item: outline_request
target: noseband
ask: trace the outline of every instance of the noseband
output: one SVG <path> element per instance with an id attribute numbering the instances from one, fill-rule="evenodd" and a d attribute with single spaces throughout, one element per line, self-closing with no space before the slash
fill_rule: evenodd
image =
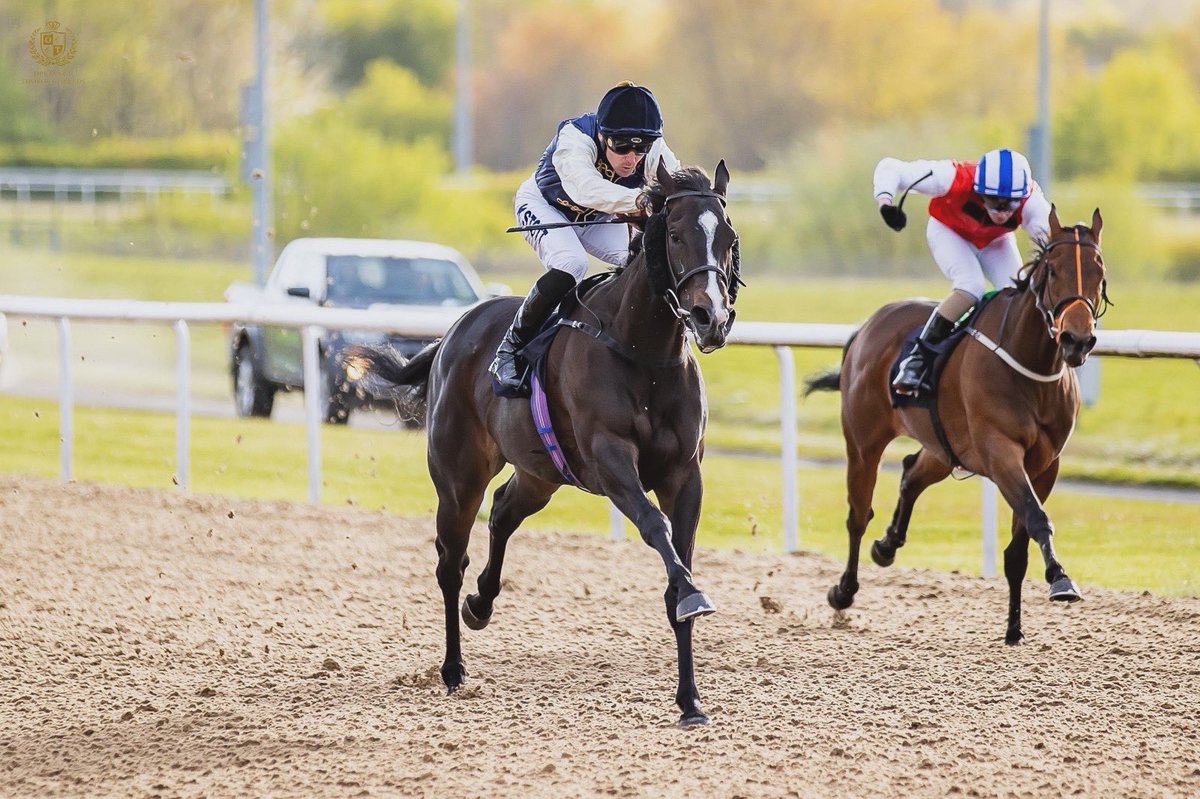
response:
<path id="1" fill-rule="evenodd" d="M 667 254 L 666 270 L 672 282 L 672 287 L 667 290 L 664 298 L 670 310 L 676 318 L 687 322 L 692 314 L 680 304 L 678 293 L 682 286 L 695 275 L 707 272 L 715 272 L 723 289 L 728 292 L 728 277 L 718 264 L 707 263 L 689 270 L 677 276 Z M 724 208 L 727 199 L 722 195 L 708 190 L 686 190 L 674 193 L 665 197 L 662 213 L 665 215 L 670 202 L 677 199 L 691 196 L 717 199 Z"/>
<path id="2" fill-rule="evenodd" d="M 1046 308 L 1041 295 L 1046 286 L 1034 294 L 1036 306 L 1046 319 L 1048 333 L 1052 339 L 1057 341 L 1061 332 L 1061 322 L 1067 311 L 1078 304 L 1084 305 L 1094 320 L 1100 319 L 1106 307 L 1098 311 L 1092 300 L 1083 294 L 1082 275 L 1082 248 L 1090 247 L 1100 254 L 1100 248 L 1097 242 L 1081 240 L 1077 227 L 1073 231 L 1074 239 L 1061 238 L 1050 242 L 1041 253 L 1040 260 L 1047 259 L 1051 250 L 1058 246 L 1069 245 L 1075 248 L 1076 293 L 1062 298 L 1050 309 Z M 1107 307 L 1108 300 L 1102 282 L 1101 296 Z"/>

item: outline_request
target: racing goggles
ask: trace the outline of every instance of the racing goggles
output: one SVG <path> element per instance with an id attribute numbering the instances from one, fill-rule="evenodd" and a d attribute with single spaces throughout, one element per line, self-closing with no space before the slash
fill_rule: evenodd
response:
<path id="1" fill-rule="evenodd" d="M 648 153 L 654 143 L 654 139 L 640 136 L 622 137 L 607 136 L 605 142 L 608 149 L 618 155 L 626 155 L 631 152 L 635 152 L 642 156 Z"/>
<path id="2" fill-rule="evenodd" d="M 1023 198 L 1013 198 L 985 195 L 980 196 L 985 207 L 989 210 L 1000 212 L 1008 212 L 1016 210 L 1020 204 Z"/>

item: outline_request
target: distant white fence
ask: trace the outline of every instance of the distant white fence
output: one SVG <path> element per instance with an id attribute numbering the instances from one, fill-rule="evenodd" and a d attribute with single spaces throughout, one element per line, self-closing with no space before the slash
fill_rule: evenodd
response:
<path id="1" fill-rule="evenodd" d="M 161 193 L 201 193 L 219 197 L 230 191 L 227 181 L 220 175 L 198 170 L 132 169 L 85 169 L 42 167 L 0 167 L 0 199 L 7 192 L 12 192 L 18 201 L 28 201 L 33 193 L 52 193 L 57 201 L 66 201 L 74 195 L 86 203 L 94 201 L 97 192 L 118 194 L 123 198 L 135 193 L 156 197 Z"/>
<path id="2" fill-rule="evenodd" d="M 0 295 L 0 313 L 12 316 L 56 320 L 59 337 L 60 474 L 63 479 L 71 478 L 73 442 L 73 397 L 70 364 L 71 321 L 146 322 L 172 325 L 177 339 L 176 478 L 180 487 L 187 491 L 189 479 L 190 424 L 190 324 L 254 323 L 298 328 L 302 331 L 305 385 L 319 385 L 317 341 L 323 329 L 374 330 L 423 337 L 441 337 L 462 310 L 433 308 L 419 314 L 407 312 L 399 325 L 394 312 L 290 306 L 71 299 Z M 771 346 L 780 363 L 781 446 L 784 549 L 790 552 L 798 548 L 798 516 L 796 416 L 796 381 L 791 347 L 841 348 L 857 325 L 843 324 L 774 323 L 738 321 L 729 342 L 734 345 Z M 1098 330 L 1095 354 L 1130 357 L 1160 357 L 1200 359 L 1200 333 L 1141 330 Z M 320 501 L 321 472 L 319 391 L 305 391 L 304 396 L 310 501 Z M 995 574 L 996 499 L 994 486 L 985 479 L 983 501 L 984 575 Z M 612 526 L 614 537 L 621 537 L 624 523 L 614 509 Z"/>

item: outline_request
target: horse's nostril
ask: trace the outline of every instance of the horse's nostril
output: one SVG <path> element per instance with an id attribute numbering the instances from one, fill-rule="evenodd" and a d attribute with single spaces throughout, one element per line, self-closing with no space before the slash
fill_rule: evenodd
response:
<path id="1" fill-rule="evenodd" d="M 699 306 L 695 306 L 690 311 L 691 318 L 696 326 L 703 329 L 711 325 L 712 319 L 712 315 L 706 308 Z"/>

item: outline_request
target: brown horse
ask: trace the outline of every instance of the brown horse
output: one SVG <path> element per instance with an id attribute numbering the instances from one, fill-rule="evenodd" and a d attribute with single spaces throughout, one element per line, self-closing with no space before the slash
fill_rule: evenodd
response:
<path id="1" fill-rule="evenodd" d="M 905 540 L 914 503 L 925 489 L 949 476 L 956 464 L 993 480 L 1013 511 L 1011 544 L 1004 551 L 1004 570 L 1010 592 L 1006 643 L 1021 643 L 1021 585 L 1027 570 L 1029 538 L 1037 542 L 1044 560 L 1051 601 L 1076 601 L 1082 597 L 1056 556 L 1052 540 L 1054 529 L 1042 505 L 1055 485 L 1061 453 L 1075 425 L 1080 400 L 1076 375 L 1068 368 L 1082 365 L 1095 343 L 1095 321 L 1107 306 L 1105 270 L 1100 254 L 1101 215 L 1097 208 L 1090 227 L 1080 224 L 1064 229 L 1052 208 L 1049 240 L 1023 271 L 1016 287 L 1003 288 L 970 322 L 968 332 L 975 341 L 964 341 L 950 354 L 936 389 L 936 410 L 943 432 L 939 433 L 929 408 L 892 407 L 889 373 L 907 334 L 928 318 L 932 304 L 918 301 L 895 302 L 877 310 L 847 343 L 840 371 L 807 380 L 808 390 L 842 390 L 842 426 L 847 449 L 849 558 L 839 582 L 828 591 L 828 600 L 835 609 L 849 608 L 859 587 L 857 579 L 860 542 L 873 513 L 871 505 L 880 460 L 887 444 L 902 434 L 916 439 L 923 449 L 904 458 L 899 499 L 886 535 L 872 544 L 871 556 L 879 566 L 890 566 Z"/>
<path id="2" fill-rule="evenodd" d="M 680 725 L 705 724 L 694 676 L 692 644 L 693 620 L 716 609 L 692 581 L 691 562 L 702 497 L 701 464 L 707 409 L 700 369 L 685 339 L 689 328 L 700 350 L 708 353 L 725 345 L 737 289 L 737 238 L 724 209 L 728 173 L 722 160 L 711 185 L 703 170 L 692 167 L 670 174 L 660 162 L 640 248 L 616 276 L 587 293 L 564 321 L 550 348 L 544 386 L 553 427 L 567 463 L 582 488 L 608 497 L 663 559 L 667 571 L 666 612 L 677 642 Z M 392 352 L 360 351 L 373 375 L 393 385 L 425 390 L 429 470 L 439 498 L 436 522 L 437 578 L 445 602 L 446 652 L 440 675 L 451 693 L 468 675 L 461 659 L 458 599 L 468 561 L 468 539 L 489 482 L 509 462 L 515 472 L 495 493 L 489 521 L 490 558 L 478 578 L 478 592 L 467 596 L 460 607 L 463 621 L 474 630 L 488 625 L 501 587 L 501 570 L 508 539 L 523 520 L 542 509 L 567 478 L 553 465 L 532 418 L 529 400 L 496 397 L 486 368 L 514 314 L 520 299 L 502 298 L 475 307 L 456 322 L 443 339 L 406 363 Z M 654 491 L 659 507 L 646 495 Z"/>

